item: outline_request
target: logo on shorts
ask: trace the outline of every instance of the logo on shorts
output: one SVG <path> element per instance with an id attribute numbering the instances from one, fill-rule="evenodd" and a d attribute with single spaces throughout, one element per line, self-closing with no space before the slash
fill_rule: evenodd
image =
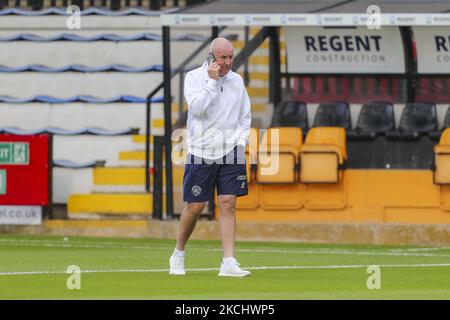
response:
<path id="1" fill-rule="evenodd" d="M 191 190 L 192 194 L 195 196 L 199 196 L 201 194 L 202 190 L 200 186 L 196 185 L 194 185 Z"/>
<path id="2" fill-rule="evenodd" d="M 244 189 L 245 187 L 245 182 L 242 182 L 241 187 L 241 189 Z"/>
<path id="3" fill-rule="evenodd" d="M 235 178 L 238 180 L 247 180 L 247 176 L 245 175 L 240 175 Z"/>

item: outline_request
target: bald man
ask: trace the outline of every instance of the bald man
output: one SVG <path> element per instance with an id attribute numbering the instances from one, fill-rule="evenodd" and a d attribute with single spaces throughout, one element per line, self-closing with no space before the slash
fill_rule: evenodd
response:
<path id="1" fill-rule="evenodd" d="M 207 61 L 200 67 L 186 74 L 184 92 L 188 107 L 187 132 L 187 142 L 188 150 L 183 181 L 183 199 L 187 204 L 182 213 L 179 225 L 176 247 L 169 261 L 170 269 L 169 274 L 176 275 L 185 275 L 185 246 L 195 227 L 196 223 L 206 204 L 212 197 L 216 187 L 220 211 L 219 224 L 223 253 L 223 259 L 218 276 L 244 277 L 250 275 L 249 271 L 241 269 L 235 257 L 236 197 L 247 195 L 248 187 L 245 159 L 245 147 L 248 141 L 251 120 L 250 101 L 242 79 L 239 75 L 231 70 L 233 59 L 233 47 L 230 41 L 224 38 L 216 38 L 211 44 Z"/>

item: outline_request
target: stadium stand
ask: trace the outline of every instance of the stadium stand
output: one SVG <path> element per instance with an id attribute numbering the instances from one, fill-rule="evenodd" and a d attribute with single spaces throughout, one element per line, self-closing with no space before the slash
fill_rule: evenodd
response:
<path id="1" fill-rule="evenodd" d="M 104 66 L 96 67 L 91 67 L 83 65 L 74 64 L 60 67 L 51 67 L 39 65 L 30 65 L 18 67 L 9 67 L 0 65 L 0 72 L 5 73 L 32 72 L 50 73 L 71 72 L 80 72 L 84 73 L 101 72 L 118 72 L 131 73 L 152 72 L 150 71 L 161 72 L 163 67 L 160 65 L 154 65 L 143 67 L 133 67 L 124 65 L 116 64 L 112 64 Z"/>
<path id="2" fill-rule="evenodd" d="M 115 22 L 110 26 L 94 21 L 81 31 L 68 31 L 43 21 L 48 16 L 66 15 L 65 8 L 48 8 L 36 11 L 20 8 L 11 8 L 0 11 L 2 17 L 26 19 L 40 19 L 41 25 L 30 32 L 13 23 L 0 32 L 0 44 L 9 50 L 0 50 L 0 79 L 5 85 L 0 88 L 0 126 L 8 132 L 23 133 L 47 132 L 53 134 L 54 189 L 53 198 L 55 204 L 67 204 L 69 217 L 90 217 L 89 213 L 109 214 L 115 210 L 111 206 L 121 197 L 124 204 L 138 199 L 138 207 L 133 211 L 140 217 L 151 214 L 151 198 L 144 194 L 143 171 L 142 167 L 144 163 L 145 97 L 162 79 L 161 34 L 158 14 L 172 10 L 165 9 L 156 13 L 142 8 L 134 8 L 118 11 L 92 7 L 81 11 L 82 19 L 89 19 L 100 15 Z M 267 102 L 268 86 L 267 64 L 268 46 L 267 40 L 250 60 L 247 77 L 250 81 L 249 92 L 251 96 L 254 124 L 264 127 L 269 125 L 272 110 Z M 184 52 L 192 51 L 211 34 L 194 29 L 171 33 L 175 53 L 182 48 Z M 163 128 L 161 98 L 157 95 L 152 101 L 152 125 L 156 128 Z M 180 105 L 179 92 L 180 80 L 175 78 L 172 84 L 174 98 L 172 118 L 175 123 L 185 106 Z M 237 53 L 243 46 L 243 29 L 231 34 Z M 177 188 L 181 184 L 182 168 L 177 166 L 174 170 L 174 181 Z M 206 54 L 200 54 L 184 72 L 202 63 Z M 122 30 L 120 16 L 137 17 L 131 25 L 124 20 Z M 184 57 L 176 53 L 172 64 L 174 69 Z M 97 198 L 100 192 L 103 206 L 95 201 L 90 207 L 90 199 Z M 256 173 L 256 166 L 249 163 L 249 177 Z M 144 23 L 138 17 L 145 17 L 159 22 L 148 25 L 148 20 Z M 176 197 L 177 211 L 182 204 L 181 199 Z M 257 150 L 250 150 L 250 154 L 256 159 Z M 119 209 L 123 212 L 124 205 L 119 205 Z M 258 30 L 250 29 L 252 35 Z M 12 60 L 10 52 L 15 52 Z M 152 150 L 150 156 L 152 162 L 153 156 Z"/>
<path id="3" fill-rule="evenodd" d="M 76 163 L 72 161 L 65 159 L 53 159 L 53 167 L 76 169 L 81 169 L 97 167 L 104 167 L 105 165 L 105 161 L 98 161 L 100 160 L 91 161 L 80 163 Z"/>
<path id="4" fill-rule="evenodd" d="M 161 41 L 163 36 L 153 33 L 143 33 L 132 35 L 109 34 L 84 35 L 65 33 L 58 34 L 50 36 L 46 36 L 24 33 L 23 33 L 0 37 L 0 42 L 20 41 L 41 42 L 67 41 L 82 42 L 108 41 L 117 42 L 140 41 Z M 203 41 L 207 39 L 207 37 L 199 34 L 185 34 L 171 37 L 171 40 L 176 41 Z"/>
<path id="5" fill-rule="evenodd" d="M 149 14 L 148 11 L 143 8 L 157 11 L 161 9 L 182 6 L 187 6 L 203 2 L 206 0 L 139 0 L 135 1 L 125 0 L 70 0 L 34 0 L 30 1 L 20 0 L 0 0 L 0 10 L 7 8 L 15 14 L 22 14 L 31 10 L 49 12 L 53 13 L 64 12 L 67 7 L 71 5 L 76 5 L 81 9 L 89 12 L 89 14 L 108 11 L 112 11 L 123 10 L 132 13 Z M 57 7 L 63 7 L 65 9 L 55 8 Z M 153 16 L 156 13 L 152 12 Z"/>
<path id="6" fill-rule="evenodd" d="M 18 98 L 7 96 L 0 96 L 0 103 L 20 104 L 27 103 L 39 103 L 60 104 L 80 102 L 83 103 L 103 104 L 110 103 L 144 103 L 147 101 L 145 98 L 128 95 L 122 95 L 109 98 L 101 98 L 88 95 L 78 95 L 65 98 L 61 98 L 44 95 L 37 95 L 32 97 L 24 98 Z M 164 100 L 160 97 L 154 99 L 152 99 L 152 102 L 161 102 Z"/>
<path id="7" fill-rule="evenodd" d="M 29 135 L 44 134 L 44 133 L 56 135 L 72 136 L 88 134 L 93 135 L 109 136 L 126 135 L 131 135 L 140 133 L 138 128 L 127 128 L 125 129 L 112 131 L 97 127 L 83 128 L 76 130 L 72 130 L 56 127 L 52 127 L 42 128 L 34 130 L 25 130 L 20 128 L 14 127 L 0 127 L 0 133 L 12 134 L 17 135 Z"/>
<path id="8" fill-rule="evenodd" d="M 0 109 L 2 113 L 0 124 L 3 133 L 14 134 L 34 134 L 46 132 L 54 135 L 53 162 L 54 204 L 68 204 L 72 195 L 82 196 L 94 192 L 101 192 L 107 197 L 109 191 L 143 193 L 144 187 L 120 187 L 120 182 L 137 162 L 128 156 L 142 151 L 142 144 L 137 137 L 145 131 L 145 98 L 149 91 L 162 80 L 160 29 L 139 29 L 139 22 L 131 33 L 124 29 L 110 29 L 102 27 L 75 33 L 67 33 L 65 29 L 46 28 L 45 17 L 50 14 L 65 14 L 65 10 L 53 8 L 45 11 L 7 10 L 0 11 L 1 16 L 22 18 L 26 16 L 39 17 L 42 27 L 33 30 L 33 34 L 22 32 L 20 26 L 1 30 L 0 43 L 5 50 L 0 50 L 1 61 L 0 78 L 3 84 L 0 90 Z M 174 41 L 189 50 L 205 39 L 206 35 L 190 33 L 173 34 Z M 113 173 L 118 179 L 109 177 L 105 181 L 115 181 L 113 186 L 96 184 L 97 170 L 106 166 L 116 169 Z M 140 9 L 123 12 L 114 12 L 110 20 L 119 15 L 142 15 L 159 19 L 159 14 Z M 92 8 L 82 13 L 86 16 L 105 14 L 102 10 Z M 157 96 L 152 101 L 156 111 L 160 107 L 161 97 Z M 109 194 L 110 199 L 114 199 L 115 194 Z M 159 121 L 155 113 L 155 124 Z"/>

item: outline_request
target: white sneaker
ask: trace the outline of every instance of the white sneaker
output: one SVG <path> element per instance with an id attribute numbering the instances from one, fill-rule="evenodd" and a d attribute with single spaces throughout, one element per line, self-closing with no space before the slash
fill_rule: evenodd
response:
<path id="1" fill-rule="evenodd" d="M 185 257 L 183 256 L 176 255 L 172 255 L 169 260 L 170 269 L 169 272 L 170 275 L 183 275 L 187 274 L 185 272 L 184 263 Z"/>
<path id="2" fill-rule="evenodd" d="M 239 264 L 236 259 L 233 259 L 233 260 L 227 263 L 221 263 L 221 266 L 220 271 L 218 275 L 220 276 L 239 277 L 243 277 L 248 276 L 252 273 L 250 271 L 244 270 L 239 267 Z"/>

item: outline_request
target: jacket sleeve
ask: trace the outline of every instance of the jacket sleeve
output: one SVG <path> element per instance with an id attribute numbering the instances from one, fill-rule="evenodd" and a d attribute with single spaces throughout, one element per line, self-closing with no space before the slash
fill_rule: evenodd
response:
<path id="1" fill-rule="evenodd" d="M 241 133 L 239 137 L 238 142 L 237 144 L 245 147 L 248 143 L 249 141 L 249 137 L 251 122 L 251 113 L 250 100 L 246 89 L 243 83 L 242 84 L 242 105 L 240 111 L 239 119 L 239 123 L 241 128 Z"/>
<path id="2" fill-rule="evenodd" d="M 218 93 L 217 86 L 219 82 L 213 79 L 209 79 L 206 83 L 202 83 L 202 79 L 190 72 L 186 76 L 184 86 L 184 93 L 188 108 L 189 112 L 196 116 L 201 116 L 206 110 Z"/>

